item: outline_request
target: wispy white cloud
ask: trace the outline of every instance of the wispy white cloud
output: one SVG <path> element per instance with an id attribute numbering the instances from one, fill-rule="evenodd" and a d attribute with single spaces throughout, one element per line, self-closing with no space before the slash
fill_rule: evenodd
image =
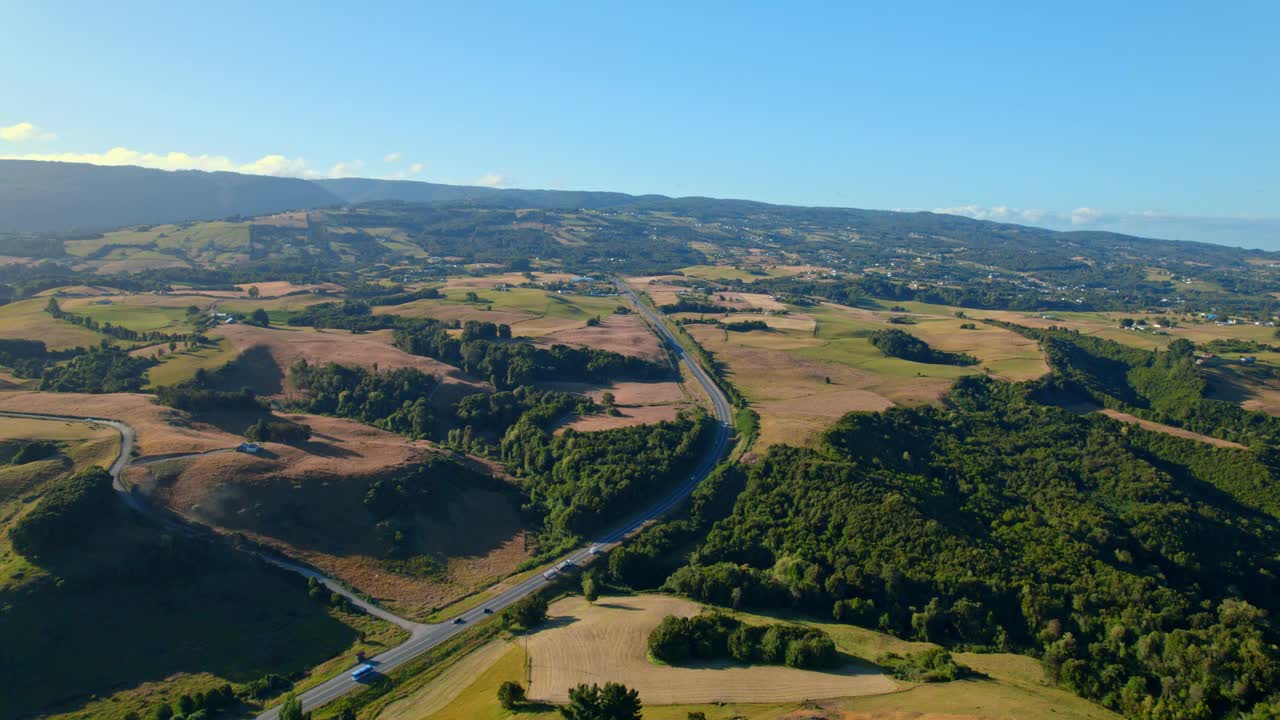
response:
<path id="1" fill-rule="evenodd" d="M 491 172 L 483 175 L 479 178 L 475 180 L 472 184 L 485 187 L 502 187 L 510 184 L 509 178 L 501 174 Z"/>
<path id="2" fill-rule="evenodd" d="M 1097 221 L 1105 217 L 1106 213 L 1100 210 L 1087 207 L 1080 207 L 1071 211 L 1070 216 L 1070 221 L 1072 225 L 1088 225 Z"/>
<path id="3" fill-rule="evenodd" d="M 11 142 L 46 141 L 56 139 L 56 135 L 29 122 L 21 122 L 7 127 L 0 127 L 0 140 Z"/>
<path id="4" fill-rule="evenodd" d="M 334 178 L 357 177 L 364 166 L 363 162 L 358 159 L 353 161 L 344 161 L 336 163 L 328 170 L 328 178 Z"/>
<path id="5" fill-rule="evenodd" d="M 1201 241 L 1227 245 L 1280 250 L 1280 217 L 1221 217 L 1187 216 L 1152 210 L 1122 211 L 1117 212 L 1082 206 L 1063 212 L 1034 209 L 1020 209 L 1003 206 L 966 205 L 933 209 L 934 212 L 964 216 L 977 219 L 1033 225 L 1058 230 L 1089 230 L 1113 232 L 1146 237 Z"/>
<path id="6" fill-rule="evenodd" d="M 156 153 L 133 150 L 123 147 L 116 147 L 101 153 L 62 152 L 58 153 L 29 153 L 0 156 L 0 159 L 13 159 L 81 163 L 115 166 L 130 165 L 165 170 L 229 171 L 263 175 L 311 178 L 322 176 L 309 169 L 303 158 L 291 158 L 277 154 L 267 155 L 247 163 L 239 163 L 224 155 L 193 154 L 182 152 Z"/>
<path id="7" fill-rule="evenodd" d="M 392 152 L 387 154 L 383 157 L 383 161 L 388 164 L 398 162 L 402 157 L 402 153 L 397 151 L 398 152 Z"/>
<path id="8" fill-rule="evenodd" d="M 984 220 L 989 220 L 998 222 L 1029 223 L 1035 223 L 1045 216 L 1046 211 L 1038 209 L 1017 209 L 1002 205 L 988 207 L 976 205 L 966 205 L 961 206 L 942 208 L 935 208 L 933 212 L 945 214 L 959 215 Z"/>
<path id="9" fill-rule="evenodd" d="M 406 180 L 414 178 L 422 174 L 426 167 L 424 163 L 418 162 L 414 162 L 406 169 L 399 170 L 385 177 L 385 179 L 398 180 Z"/>

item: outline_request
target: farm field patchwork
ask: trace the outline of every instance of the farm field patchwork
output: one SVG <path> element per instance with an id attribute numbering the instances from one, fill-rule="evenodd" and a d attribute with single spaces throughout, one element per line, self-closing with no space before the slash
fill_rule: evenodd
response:
<path id="1" fill-rule="evenodd" d="M 707 324 L 686 325 L 687 332 L 726 366 L 726 377 L 746 396 L 761 417 L 760 451 L 775 443 L 807 444 L 839 417 L 852 410 L 881 410 L 893 404 L 917 404 L 937 401 L 956 378 L 988 369 L 994 376 L 1011 380 L 1033 379 L 1048 371 L 1035 342 L 1003 329 L 984 326 L 971 330 L 960 328 L 967 320 L 945 315 L 915 315 L 915 325 L 888 325 L 888 318 L 901 314 L 824 303 L 813 307 L 788 306 L 788 314 L 743 313 L 726 315 L 725 321 L 760 320 L 771 326 L 769 331 L 732 332 Z M 978 357 L 982 365 L 967 367 L 918 363 L 886 356 L 866 338 L 871 331 L 898 326 L 941 350 L 967 353 Z M 758 306 L 763 301 L 749 297 Z M 697 317 L 688 313 L 676 317 Z"/>

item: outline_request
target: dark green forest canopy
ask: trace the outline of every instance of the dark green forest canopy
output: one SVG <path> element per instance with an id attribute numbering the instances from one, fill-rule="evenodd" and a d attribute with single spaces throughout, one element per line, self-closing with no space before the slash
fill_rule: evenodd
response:
<path id="1" fill-rule="evenodd" d="M 1195 347 L 1185 339 L 1174 340 L 1165 352 L 1147 351 L 1062 328 L 1035 329 L 998 321 L 986 321 L 1038 340 L 1053 371 L 1052 377 L 1037 384 L 1037 397 L 1046 400 L 1061 398 L 1087 399 L 1103 406 L 1127 411 L 1139 416 L 1219 438 L 1256 446 L 1260 451 L 1280 445 L 1280 419 L 1261 413 L 1248 411 L 1231 402 L 1205 398 L 1208 384 L 1196 363 Z"/>
<path id="2" fill-rule="evenodd" d="M 750 470 L 748 483 L 731 516 L 716 525 L 690 565 L 668 578 L 668 588 L 703 600 L 725 605 L 796 608 L 951 646 L 1032 651 L 1040 655 L 1053 680 L 1135 717 L 1211 717 L 1264 702 L 1280 681 L 1276 626 L 1280 491 L 1276 470 L 1262 455 L 1148 433 L 1098 416 L 1080 416 L 1033 402 L 1026 388 L 973 376 L 959 380 L 945 406 L 850 414 L 825 433 L 818 449 L 776 447 Z"/>

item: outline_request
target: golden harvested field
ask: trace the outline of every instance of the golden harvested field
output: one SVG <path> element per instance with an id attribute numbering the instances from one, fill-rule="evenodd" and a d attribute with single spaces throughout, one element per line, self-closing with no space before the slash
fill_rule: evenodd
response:
<path id="1" fill-rule="evenodd" d="M 477 486 L 463 485 L 461 477 L 436 477 L 438 506 L 415 521 L 414 547 L 444 562 L 442 575 L 418 577 L 391 572 L 382 561 L 389 549 L 388 541 L 362 503 L 371 481 L 417 464 L 439 450 L 432 445 L 338 418 L 291 414 L 288 418 L 312 427 L 312 440 L 297 447 L 264 442 L 264 454 L 218 453 L 132 468 L 129 479 L 173 510 L 221 530 L 236 531 L 311 564 L 412 617 L 423 617 L 433 610 L 504 577 L 530 556 L 517 493 L 495 478 Z"/>
<path id="2" fill-rule="evenodd" d="M 891 692 L 897 689 L 898 683 L 866 664 L 852 663 L 828 673 L 770 666 L 744 666 L 729 662 L 707 663 L 697 667 L 673 667 L 654 664 L 647 658 L 647 635 L 667 615 L 691 616 L 698 613 L 698 604 L 668 596 L 648 595 L 631 597 L 611 597 L 591 605 L 578 596 L 555 602 L 549 612 L 549 627 L 532 635 L 527 642 L 533 672 L 528 694 L 533 699 L 561 703 L 566 702 L 568 689 L 578 684 L 620 679 L 638 691 L 648 705 L 720 702 L 770 703 Z"/>
<path id="3" fill-rule="evenodd" d="M 667 355 L 657 337 L 636 313 L 626 315 L 611 314 L 603 316 L 599 325 L 574 327 L 553 332 L 541 337 L 539 345 L 561 344 L 588 347 L 616 352 L 623 355 L 640 357 L 661 362 Z M 524 326 L 515 326 L 512 331 L 522 331 Z"/>
<path id="4" fill-rule="evenodd" d="M 687 281 L 684 277 L 676 275 L 660 275 L 658 276 L 642 276 L 626 278 L 626 283 L 638 293 L 646 293 L 654 304 L 658 306 L 676 303 L 679 299 L 679 293 L 689 289 L 676 283 Z"/>
<path id="5" fill-rule="evenodd" d="M 458 701 L 466 689 L 486 674 L 501 676 L 493 685 L 495 686 L 506 680 L 524 682 L 524 653 L 520 645 L 501 640 L 494 640 L 467 655 L 444 671 L 436 678 L 416 692 L 387 706 L 377 717 L 381 720 L 420 720 L 440 714 L 444 717 L 471 720 L 482 716 L 486 705 L 497 706 L 494 698 L 471 697 L 472 702 Z M 476 700 L 480 700 L 480 707 L 474 707 Z"/>
<path id="6" fill-rule="evenodd" d="M 1248 369 L 1240 365 L 1224 364 L 1204 368 L 1209 384 L 1208 397 L 1238 403 L 1247 410 L 1262 412 L 1272 415 L 1280 415 L 1280 378 L 1270 377 L 1270 370 L 1280 365 L 1280 353 L 1258 353 L 1258 364 L 1267 366 L 1258 370 Z"/>
<path id="7" fill-rule="evenodd" d="M 72 323 L 55 319 L 44 311 L 48 302 L 47 298 L 31 298 L 0 306 L 0 339 L 35 339 L 43 341 L 50 350 L 61 350 L 76 347 L 96 346 L 105 336 Z"/>
<path id="8" fill-rule="evenodd" d="M 763 450 L 773 443 L 809 444 L 834 421 L 849 411 L 880 411 L 894 404 L 913 405 L 938 401 L 956 378 L 990 369 L 992 376 L 1012 380 L 1032 379 L 1049 371 L 1035 342 L 1006 330 L 979 325 L 974 331 L 959 328 L 966 320 L 938 314 L 914 314 L 915 324 L 895 326 L 887 322 L 895 313 L 825 303 L 812 307 L 788 306 L 786 314 L 748 313 L 728 314 L 723 321 L 760 320 L 771 326 L 769 331 L 730 332 L 711 325 L 693 324 L 685 327 L 690 335 L 728 367 L 726 375 L 761 415 L 761 435 L 756 447 Z M 941 350 L 970 353 L 983 361 L 980 366 L 964 367 L 916 363 L 884 356 L 866 337 L 871 331 L 897 326 Z M 726 299 L 775 311 L 768 296 L 726 292 Z M 676 317 L 697 317 L 682 313 Z"/>
<path id="9" fill-rule="evenodd" d="M 275 298 L 298 293 L 307 293 L 321 295 L 325 293 L 339 293 L 345 288 L 333 283 L 321 283 L 298 285 L 288 281 L 268 281 L 255 283 L 243 283 L 235 286 L 240 289 L 236 291 L 226 290 L 190 290 L 188 294 L 206 295 L 211 297 L 228 298 L 250 298 L 250 288 L 257 287 L 259 298 Z"/>
<path id="10" fill-rule="evenodd" d="M 469 290 L 490 289 L 500 284 L 515 286 L 531 281 L 519 272 L 511 272 L 479 276 L 455 276 L 448 279 L 444 285 L 444 290 Z M 565 273 L 535 272 L 533 282 L 545 283 L 566 282 L 576 276 Z"/>
<path id="11" fill-rule="evenodd" d="M 599 414 L 576 418 L 562 427 L 585 432 L 661 422 L 675 419 L 681 409 L 691 408 L 698 403 L 698 399 L 689 393 L 689 388 L 685 383 L 667 382 L 615 381 L 606 385 L 571 382 L 545 383 L 541 387 L 590 396 L 595 402 L 601 402 L 604 392 L 611 392 L 614 396 L 614 402 L 622 416 Z"/>
<path id="12" fill-rule="evenodd" d="M 618 407 L 620 415 L 597 414 L 579 418 L 565 427 L 576 431 L 585 432 L 608 430 L 639 425 L 653 424 L 677 419 L 679 406 L 673 404 L 665 405 L 630 407 Z"/>
<path id="13" fill-rule="evenodd" d="M 646 689 L 654 673 L 698 675 L 746 670 L 803 672 L 771 667 L 718 669 L 666 667 L 650 663 L 643 654 L 647 630 L 634 631 L 639 626 L 652 627 L 666 614 L 692 614 L 698 606 L 681 599 L 644 594 L 636 597 L 606 597 L 590 608 L 581 598 L 569 598 L 552 605 L 549 625 L 529 636 L 491 643 L 460 659 L 428 684 L 392 704 L 376 717 L 380 720 L 522 720 L 559 718 L 559 713 L 550 705 L 527 707 L 519 712 L 503 711 L 496 701 L 496 688 L 508 679 L 526 684 L 526 642 L 536 690 L 541 674 L 560 674 L 589 683 L 617 681 L 639 688 L 645 717 L 650 720 L 685 720 L 689 712 L 702 712 L 711 720 L 941 720 L 1020 719 L 1116 720 L 1118 716 L 1058 688 L 1046 686 L 1038 660 L 1018 655 L 957 653 L 956 658 L 988 677 L 947 683 L 913 685 L 884 678 L 886 692 L 843 697 L 817 694 L 781 701 L 665 704 L 669 688 Z M 885 652 L 918 652 L 934 645 L 902 640 L 860 627 L 780 618 L 820 627 L 832 636 L 841 652 L 857 657 L 873 657 Z M 788 692 L 770 677 L 751 687 L 733 686 L 738 693 L 768 695 Z M 689 690 L 687 681 L 679 680 L 671 687 L 684 694 L 714 694 L 720 681 L 713 676 L 708 686 Z M 569 656 L 586 667 L 555 669 L 548 664 Z M 778 618 L 740 613 L 744 622 L 775 622 Z M 840 682 L 850 682 L 855 678 L 831 673 Z M 605 619 L 618 628 L 604 628 Z M 548 645 L 557 655 L 548 656 Z"/>

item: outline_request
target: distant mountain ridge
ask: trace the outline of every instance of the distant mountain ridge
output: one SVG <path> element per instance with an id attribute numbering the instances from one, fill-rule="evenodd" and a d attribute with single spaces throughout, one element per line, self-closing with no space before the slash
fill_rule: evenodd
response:
<path id="1" fill-rule="evenodd" d="M 1081 243 L 1116 249 L 1138 242 L 1155 251 L 1189 242 L 1143 238 L 1108 232 L 1068 232 L 933 213 L 776 205 L 749 200 L 641 195 L 602 191 L 539 190 L 450 185 L 417 181 L 355 178 L 313 180 L 219 172 L 157 170 L 138 167 L 0 159 L 0 233 L 54 233 L 99 232 L 134 225 L 206 220 L 372 202 L 405 202 L 482 208 L 559 210 L 625 208 L 674 212 L 714 223 L 764 213 L 780 219 L 820 220 L 838 228 L 855 225 L 880 237 L 908 237 L 913 233 L 939 234 L 1015 248 L 1032 239 L 1065 245 Z M 1213 254 L 1233 249 L 1201 242 L 1190 242 Z"/>
<path id="2" fill-rule="evenodd" d="M 102 231 L 131 225 L 217 219 L 234 215 L 254 215 L 337 204 L 345 202 L 321 186 L 303 179 L 268 177 L 227 172 L 163 171 L 131 166 L 102 166 L 87 164 L 0 159 L 0 232 L 45 232 Z"/>

